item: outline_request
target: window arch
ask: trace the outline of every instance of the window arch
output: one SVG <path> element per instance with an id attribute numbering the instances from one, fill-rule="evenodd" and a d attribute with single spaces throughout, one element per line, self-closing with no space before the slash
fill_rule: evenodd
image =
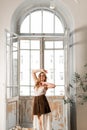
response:
<path id="1" fill-rule="evenodd" d="M 24 40 L 20 40 L 20 95 L 33 95 L 33 88 L 34 84 L 33 80 L 31 76 L 31 70 L 36 68 L 37 69 L 41 67 L 43 67 L 48 70 L 49 74 L 48 80 L 55 83 L 57 87 L 53 90 L 53 89 L 48 90 L 47 96 L 48 95 L 64 95 L 64 84 L 65 86 L 64 79 L 64 74 L 65 76 L 64 69 L 64 34 L 65 30 L 64 25 L 60 19 L 56 14 L 54 11 L 50 11 L 46 9 L 39 9 L 32 11 L 21 21 L 20 26 L 20 34 L 23 34 L 25 37 L 29 35 L 32 36 L 27 38 L 29 39 Z M 28 63 L 28 66 L 26 66 L 26 63 Z M 60 69 L 56 68 L 59 67 Z M 30 37 L 34 36 L 33 37 L 33 38 Z M 38 35 L 39 33 L 39 37 Z M 42 35 L 43 34 L 45 35 Z"/>
<path id="2" fill-rule="evenodd" d="M 20 32 L 21 33 L 64 33 L 64 26 L 62 22 L 59 17 L 55 14 L 56 13 L 45 9 L 41 10 L 43 9 L 38 9 L 40 10 L 36 10 L 28 14 L 21 23 Z"/>
<path id="3" fill-rule="evenodd" d="M 51 82 L 55 83 L 56 87 L 55 89 L 49 89 L 47 93 L 47 95 L 56 95 L 63 96 L 65 93 L 65 87 L 67 83 L 67 46 L 68 34 L 66 30 L 66 24 L 64 20 L 60 17 L 58 15 L 55 11 L 51 11 L 47 9 L 41 8 L 40 9 L 36 9 L 27 13 L 28 14 L 21 17 L 23 18 L 19 18 L 17 26 L 17 31 L 15 32 L 20 32 L 16 35 L 17 39 L 16 40 L 13 34 L 13 40 L 11 40 L 11 42 L 10 46 L 9 46 L 12 50 L 11 49 L 12 54 L 11 58 L 13 57 L 11 65 L 12 72 L 10 72 L 11 74 L 12 79 L 11 80 L 11 87 L 13 84 L 14 88 L 11 88 L 11 91 L 8 86 L 8 88 L 10 92 L 9 96 L 10 98 L 10 94 L 16 96 L 18 91 L 18 95 L 25 96 L 33 95 L 34 88 L 34 84 L 31 73 L 32 69 L 44 68 L 48 70 L 49 74 L 50 75 L 47 75 L 49 83 L 50 82 Z M 17 50 L 13 49 L 15 45 L 15 42 L 17 42 Z M 14 85 L 15 79 L 17 79 L 17 83 L 16 88 Z M 15 61 L 17 61 L 17 66 L 15 65 Z M 17 89 L 16 90 L 15 93 L 13 89 Z M 15 72 L 15 75 L 12 73 Z M 13 56 L 14 54 L 14 58 Z"/>

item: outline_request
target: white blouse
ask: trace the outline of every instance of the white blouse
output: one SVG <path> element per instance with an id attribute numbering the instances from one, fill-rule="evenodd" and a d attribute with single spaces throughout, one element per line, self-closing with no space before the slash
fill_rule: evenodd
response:
<path id="1" fill-rule="evenodd" d="M 42 86 L 38 87 L 40 88 L 36 88 L 34 89 L 35 95 L 35 96 L 39 96 L 45 94 L 46 94 L 46 89 Z"/>

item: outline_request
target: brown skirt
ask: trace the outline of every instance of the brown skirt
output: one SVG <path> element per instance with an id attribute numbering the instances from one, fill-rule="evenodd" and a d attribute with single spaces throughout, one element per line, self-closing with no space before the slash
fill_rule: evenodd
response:
<path id="1" fill-rule="evenodd" d="M 38 115 L 45 114 L 51 112 L 51 110 L 49 104 L 45 95 L 41 95 L 39 96 L 35 96 L 34 99 L 33 114 L 33 115 L 37 115 L 40 114 Z"/>

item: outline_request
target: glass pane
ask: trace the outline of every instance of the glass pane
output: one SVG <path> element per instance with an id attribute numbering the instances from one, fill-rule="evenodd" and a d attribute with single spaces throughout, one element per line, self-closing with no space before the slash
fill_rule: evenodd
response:
<path id="1" fill-rule="evenodd" d="M 46 49 L 53 48 L 53 41 L 46 41 L 45 43 L 45 47 Z"/>
<path id="2" fill-rule="evenodd" d="M 54 59 L 53 61 L 54 57 L 53 50 L 45 50 L 44 53 L 44 68 L 48 71 L 48 75 L 47 73 L 48 80 L 49 82 L 53 82 L 54 80 L 54 76 L 53 69 Z"/>
<path id="3" fill-rule="evenodd" d="M 31 51 L 31 71 L 34 69 L 36 69 L 40 68 L 40 51 Z M 32 77 L 32 73 L 31 76 L 31 85 L 35 86 L 33 85 L 35 84 L 33 78 Z"/>
<path id="4" fill-rule="evenodd" d="M 18 87 L 14 86 L 12 89 L 12 95 L 13 97 L 18 96 Z"/>
<path id="5" fill-rule="evenodd" d="M 51 12 L 47 11 L 43 11 L 43 33 L 53 33 L 53 14 Z"/>
<path id="6" fill-rule="evenodd" d="M 59 51 L 55 50 L 55 83 L 58 85 L 64 85 L 64 51 L 62 50 L 57 50 Z"/>
<path id="7" fill-rule="evenodd" d="M 40 49 L 40 41 L 38 40 L 31 40 L 31 49 Z"/>
<path id="8" fill-rule="evenodd" d="M 9 86 L 11 87 L 7 87 L 7 98 L 9 98 L 13 97 L 18 96 L 18 86 Z"/>
<path id="9" fill-rule="evenodd" d="M 28 40 L 21 40 L 20 43 L 20 49 L 30 49 L 30 41 Z"/>
<path id="10" fill-rule="evenodd" d="M 31 33 L 41 33 L 41 11 L 35 11 L 37 12 L 33 12 L 31 15 Z"/>
<path id="11" fill-rule="evenodd" d="M 55 33 L 64 33 L 64 29 L 62 24 L 58 17 L 56 15 L 55 18 Z"/>
<path id="12" fill-rule="evenodd" d="M 20 96 L 29 96 L 30 95 L 29 90 L 29 86 L 25 87 L 27 86 L 20 86 Z"/>
<path id="13" fill-rule="evenodd" d="M 13 51 L 17 51 L 18 49 L 17 44 L 18 46 L 18 42 L 14 42 L 13 45 Z"/>
<path id="14" fill-rule="evenodd" d="M 63 41 L 55 41 L 55 49 L 62 48 L 63 48 Z"/>
<path id="15" fill-rule="evenodd" d="M 35 69 L 36 67 L 36 69 L 40 68 L 40 51 L 35 51 L 31 50 L 31 69 Z"/>
<path id="16" fill-rule="evenodd" d="M 10 58 L 11 60 L 10 50 L 10 46 L 7 46 L 7 86 L 10 86 L 11 82 L 11 63 Z"/>
<path id="17" fill-rule="evenodd" d="M 7 98 L 11 98 L 12 96 L 12 87 L 10 87 L 8 88 L 7 86 Z"/>
<path id="18" fill-rule="evenodd" d="M 53 96 L 54 94 L 54 89 L 50 88 L 49 90 L 48 88 L 46 95 L 49 96 Z"/>
<path id="19" fill-rule="evenodd" d="M 64 86 L 56 86 L 55 89 L 55 96 L 64 96 Z"/>
<path id="20" fill-rule="evenodd" d="M 30 55 L 29 51 L 28 51 L 22 50 L 24 51 L 20 51 L 20 85 L 29 85 L 30 81 L 29 79 L 30 79 L 29 71 L 30 65 Z"/>
<path id="21" fill-rule="evenodd" d="M 27 16 L 22 23 L 20 29 L 20 33 L 29 33 L 29 16 Z"/>
<path id="22" fill-rule="evenodd" d="M 31 85 L 34 86 L 35 84 L 34 80 L 32 76 L 32 72 L 31 73 Z M 31 72 L 33 69 L 37 69 L 35 67 L 31 69 Z M 39 68 L 40 68 L 40 67 L 39 66 Z"/>
<path id="23" fill-rule="evenodd" d="M 13 78 L 12 79 L 13 85 L 17 85 L 18 83 L 18 59 L 17 55 L 18 57 L 17 52 L 13 52 L 13 67 L 11 68 L 13 68 L 12 72 L 12 76 Z"/>
<path id="24" fill-rule="evenodd" d="M 34 92 L 34 87 L 35 86 L 31 87 L 31 95 L 34 96 L 35 95 Z"/>

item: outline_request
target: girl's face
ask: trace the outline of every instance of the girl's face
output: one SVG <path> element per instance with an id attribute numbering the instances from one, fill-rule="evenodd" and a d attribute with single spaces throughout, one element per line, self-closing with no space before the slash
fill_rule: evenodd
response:
<path id="1" fill-rule="evenodd" d="M 43 72 L 39 74 L 39 77 L 40 81 L 44 82 L 45 80 L 46 82 L 46 76 Z"/>

